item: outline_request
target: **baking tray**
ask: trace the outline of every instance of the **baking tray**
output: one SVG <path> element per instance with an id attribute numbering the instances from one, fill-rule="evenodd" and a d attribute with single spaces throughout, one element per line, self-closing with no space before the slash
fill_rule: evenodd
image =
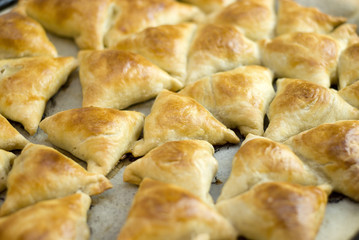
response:
<path id="1" fill-rule="evenodd" d="M 124 157 L 115 168 L 108 176 L 113 185 L 113 188 L 99 195 L 92 197 L 92 203 L 88 215 L 88 221 L 91 231 L 91 239 L 115 239 L 123 226 L 130 208 L 134 196 L 138 188 L 137 186 L 122 182 L 124 168 L 132 161 L 131 157 Z M 323 222 L 316 240 L 338 240 L 359 239 L 353 236 L 359 229 L 359 204 L 339 194 L 334 193 L 330 197 Z M 44 117 L 50 116 L 61 111 L 81 107 L 82 95 L 78 71 L 77 69 L 69 77 L 68 81 L 52 99 L 47 104 Z M 214 155 L 219 164 L 219 169 L 211 186 L 210 193 L 215 200 L 217 199 L 223 186 L 229 176 L 233 157 L 241 145 L 228 145 L 217 147 Z M 48 33 L 48 37 L 56 47 L 60 56 L 72 56 L 77 57 L 78 48 L 71 39 L 63 38 Z M 77 159 L 70 154 L 52 145 L 47 139 L 47 136 L 40 128 L 34 136 L 29 136 L 19 123 L 11 122 L 15 127 L 22 134 L 33 143 L 42 144 L 53 147 L 85 166 L 85 163 Z M 325 5 L 319 0 L 297 0 L 298 3 L 305 5 L 319 6 L 321 10 L 330 14 L 340 15 L 341 11 L 346 15 L 349 10 L 339 10 L 336 6 L 329 4 Z M 154 100 L 149 101 L 130 107 L 129 110 L 136 110 L 148 115 Z M 359 24 L 359 18 L 353 17 L 349 22 L 355 23 Z M 1 205 L 5 197 L 5 192 L 0 194 L 0 203 Z"/>

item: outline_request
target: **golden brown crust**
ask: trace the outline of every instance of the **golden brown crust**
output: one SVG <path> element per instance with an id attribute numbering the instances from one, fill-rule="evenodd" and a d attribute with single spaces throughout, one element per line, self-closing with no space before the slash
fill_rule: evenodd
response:
<path id="1" fill-rule="evenodd" d="M 42 26 L 34 20 L 26 16 L 19 10 L 14 10 L 10 12 L 0 16 L 0 24 L 1 28 L 0 35 L 0 59 L 7 58 L 27 57 L 32 56 L 45 56 L 56 57 L 57 53 L 56 49 L 46 36 L 46 33 Z"/>
<path id="2" fill-rule="evenodd" d="M 80 70 L 80 79 L 82 87 L 83 97 L 83 107 L 87 107 L 91 106 L 123 109 L 133 104 L 148 100 L 156 96 L 162 89 L 179 90 L 183 85 L 180 81 L 172 77 L 155 65 L 140 55 L 126 51 L 114 50 L 83 51 L 79 52 Z"/>
<path id="3" fill-rule="evenodd" d="M 359 161 L 359 121 L 353 120 L 349 120 L 347 121 L 340 121 L 333 123 L 324 124 L 294 136 L 285 142 L 287 144 L 291 146 L 297 154 L 301 157 L 317 171 L 325 176 L 333 186 L 335 190 L 344 194 L 352 198 L 357 201 L 359 201 Z"/>
<path id="4" fill-rule="evenodd" d="M 352 84 L 340 90 L 338 93 L 343 99 L 356 108 L 359 108 L 359 81 L 357 81 Z"/>
<path id="5" fill-rule="evenodd" d="M 151 113 L 146 117 L 144 127 L 144 138 L 138 141 L 137 141 L 131 153 L 135 156 L 142 156 L 155 147 L 169 141 L 193 139 L 205 140 L 214 145 L 224 144 L 225 142 L 238 143 L 239 139 L 233 131 L 227 128 L 216 119 L 201 105 L 192 98 L 163 90 L 156 99 L 152 107 Z"/>
<path id="6" fill-rule="evenodd" d="M 270 102 L 274 96 L 274 90 L 272 84 L 273 75 L 269 69 L 259 66 L 243 66 L 230 71 L 215 74 L 209 77 L 200 80 L 194 83 L 188 85 L 179 93 L 181 94 L 192 97 L 205 107 L 220 121 L 229 128 L 238 128 L 244 136 L 250 133 L 261 135 L 263 134 L 263 126 L 264 116 Z"/>
<path id="7" fill-rule="evenodd" d="M 343 52 L 340 57 L 339 64 L 338 63 L 339 85 L 339 89 L 342 89 L 352 84 L 358 80 L 359 80 L 359 43 L 357 43 L 350 46 L 346 49 Z"/>
<path id="8" fill-rule="evenodd" d="M 272 139 L 276 141 L 283 141 L 292 136 L 306 130 L 317 126 L 323 123 L 334 122 L 340 120 L 355 119 L 359 119 L 359 111 L 350 105 L 341 98 L 335 90 L 326 88 L 307 81 L 296 79 L 279 79 L 277 82 L 277 95 L 269 106 L 268 117 L 270 122 L 264 136 Z"/>
<path id="9" fill-rule="evenodd" d="M 16 155 L 10 152 L 5 151 L 0 149 L 0 192 L 2 192 L 5 188 L 6 190 L 7 178 L 7 177 L 14 159 L 16 158 Z"/>
<path id="10" fill-rule="evenodd" d="M 0 149 L 3 149 L 9 151 L 17 149 L 22 149 L 29 141 L 24 137 L 10 124 L 6 118 L 4 118 L 0 113 Z"/>
<path id="11" fill-rule="evenodd" d="M 105 37 L 105 42 L 106 46 L 111 47 L 115 45 L 120 40 L 127 35 L 141 31 L 146 28 L 167 24 L 175 24 L 197 18 L 201 18 L 202 13 L 197 7 L 171 0 L 115 0 L 118 14 L 115 17 L 113 25 L 107 33 Z"/>
<path id="12" fill-rule="evenodd" d="M 205 141 L 199 140 L 184 140 L 180 141 L 176 141 L 168 142 L 152 150 L 143 157 L 137 160 L 126 167 L 123 176 L 124 181 L 139 185 L 142 181 L 146 177 L 167 183 L 170 183 L 188 190 L 206 202 L 212 203 L 213 201 L 209 193 L 211 182 L 217 171 L 218 165 L 217 161 L 213 156 L 214 150 L 211 144 Z"/>
<path id="13" fill-rule="evenodd" d="M 257 44 L 245 37 L 237 27 L 230 25 L 208 24 L 200 26 L 194 39 L 188 55 L 188 73 L 187 84 L 194 82 L 203 77 L 205 77 L 217 72 L 222 71 L 230 70 L 242 65 L 259 64 L 260 60 Z"/>
<path id="14" fill-rule="evenodd" d="M 60 112 L 45 119 L 40 123 L 40 127 L 48 136 L 50 142 L 70 152 L 75 156 L 88 163 L 87 171 L 105 175 L 109 173 L 124 154 L 129 151 L 132 146 L 139 136 L 142 130 L 145 116 L 141 113 L 133 111 L 122 111 L 106 108 L 88 107 L 68 110 Z"/>
<path id="15" fill-rule="evenodd" d="M 314 240 L 321 224 L 324 214 L 327 201 L 327 193 L 320 188 L 316 187 L 306 187 L 293 184 L 278 182 L 271 182 L 257 185 L 248 192 L 234 198 L 218 203 L 217 208 L 220 213 L 230 220 L 240 234 L 248 238 L 253 239 L 283 240 L 290 239 L 301 239 L 305 240 L 310 239 Z"/>
<path id="16" fill-rule="evenodd" d="M 175 25 L 163 25 L 156 27 L 150 27 L 138 33 L 131 35 L 124 39 L 119 41 L 114 47 L 116 49 L 130 51 L 142 55 L 153 63 L 169 73 L 171 75 L 184 81 L 187 73 L 186 66 L 187 68 L 187 55 L 194 32 L 197 28 L 195 24 L 191 23 L 183 23 Z"/>
<path id="17" fill-rule="evenodd" d="M 240 1 L 236 1 L 217 13 L 211 18 L 210 22 L 211 22 L 223 25 L 233 25 L 237 27 L 244 33 L 246 37 L 255 41 L 266 38 L 272 37 L 275 23 L 274 0 L 242 0 Z"/>
<path id="18" fill-rule="evenodd" d="M 43 57 L 33 57 L 29 58 L 25 58 L 9 60 L 0 60 L 0 113 L 7 118 L 21 123 L 24 127 L 31 135 L 35 134 L 42 116 L 45 109 L 46 103 L 58 90 L 66 81 L 68 76 L 77 66 L 77 61 L 72 57 L 61 57 L 57 58 Z"/>
<path id="19" fill-rule="evenodd" d="M 278 19 L 276 29 L 276 34 L 280 35 L 282 34 L 296 32 L 313 32 L 325 34 L 331 32 L 334 28 L 343 23 L 346 22 L 347 19 L 343 17 L 337 17 L 328 15 L 322 12 L 316 8 L 310 7 L 305 7 L 300 5 L 292 0 L 280 0 L 279 2 Z"/>
<path id="20" fill-rule="evenodd" d="M 21 0 L 20 5 L 24 7 L 28 15 L 40 22 L 46 29 L 61 36 L 69 37 L 73 37 L 80 49 L 103 49 L 103 37 L 108 27 L 110 18 L 112 11 L 113 0 L 92 0 L 90 5 L 87 0 L 86 0 Z"/>
<path id="21" fill-rule="evenodd" d="M 79 190 L 91 195 L 99 194 L 112 187 L 111 182 L 101 174 L 89 173 L 78 164 L 54 149 L 44 146 L 30 143 L 25 147 L 20 155 L 15 160 L 14 165 L 8 177 L 8 181 L 7 185 L 8 189 L 6 196 L 5 201 L 1 207 L 0 212 L 1 216 L 7 215 L 17 210 L 33 204 L 40 201 L 66 196 L 74 193 Z"/>
<path id="22" fill-rule="evenodd" d="M 197 197 L 185 190 L 175 186 L 146 178 L 142 183 L 135 197 L 130 211 L 125 224 L 122 229 L 117 239 L 125 240 L 129 239 L 138 240 L 142 239 L 151 240 L 158 239 L 156 240 L 168 239 L 169 235 L 173 239 L 190 239 L 202 234 L 208 236 L 208 239 L 235 239 L 236 234 L 232 226 L 221 216 L 213 208 L 208 206 Z"/>
<path id="23" fill-rule="evenodd" d="M 67 239 L 89 239 L 90 232 L 86 222 L 87 218 L 87 211 L 90 206 L 91 200 L 88 195 L 82 193 L 78 193 L 67 197 L 53 200 L 43 201 L 32 206 L 22 209 L 15 213 L 6 217 L 0 218 L 0 238 L 9 240 L 14 239 L 25 239 L 29 240 L 46 239 L 58 240 Z"/>
<path id="24" fill-rule="evenodd" d="M 197 6 L 203 11 L 206 13 L 208 13 L 216 11 L 219 9 L 224 8 L 222 7 L 226 6 L 235 1 L 236 0 L 183 0 L 183 2 L 185 2 L 196 5 Z"/>
<path id="25" fill-rule="evenodd" d="M 249 134 L 239 150 L 234 157 L 232 164 L 232 169 L 229 178 L 223 187 L 221 194 L 217 200 L 220 201 L 235 197 L 235 196 L 247 191 L 257 183 L 267 181 L 280 181 L 294 183 L 304 185 L 317 185 L 323 182 L 298 158 L 290 148 L 283 144 L 275 142 L 267 138 L 259 137 Z"/>
<path id="26" fill-rule="evenodd" d="M 265 40 L 260 42 L 261 54 L 264 65 L 274 71 L 275 74 L 279 77 L 285 77 L 302 79 L 316 83 L 325 87 L 329 87 L 332 81 L 334 81 L 337 67 L 337 62 L 340 52 L 340 45 L 335 39 L 328 36 L 315 33 L 294 33 L 284 34 L 271 40 Z"/>

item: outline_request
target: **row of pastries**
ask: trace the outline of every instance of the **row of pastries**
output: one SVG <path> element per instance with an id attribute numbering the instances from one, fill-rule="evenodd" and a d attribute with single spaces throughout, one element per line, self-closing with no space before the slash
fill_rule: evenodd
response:
<path id="1" fill-rule="evenodd" d="M 70 1 L 52 0 L 22 0 L 13 10 L 0 16 L 0 71 L 0 111 L 1 135 L 0 144 L 2 163 L 0 188 L 7 189 L 5 200 L 0 209 L 0 239 L 21 239 L 28 236 L 49 239 L 88 239 L 90 234 L 86 219 L 92 196 L 111 188 L 112 184 L 106 177 L 126 152 L 140 158 L 126 167 L 122 180 L 140 186 L 118 239 L 235 239 L 238 235 L 252 239 L 315 239 L 323 218 L 328 196 L 333 189 L 358 202 L 359 190 L 357 185 L 358 167 L 357 163 L 359 118 L 357 84 L 359 73 L 357 65 L 359 42 L 355 25 L 346 23 L 346 19 L 325 14 L 316 9 L 301 6 L 290 0 L 280 0 L 277 14 L 272 0 L 205 1 L 187 0 L 190 4 L 169 0 L 97 0 L 90 3 L 83 0 Z M 212 145 L 240 142 L 234 127 L 246 138 L 233 160 L 232 172 L 216 204 L 209 194 L 210 184 L 218 169 Z M 82 108 L 71 109 L 43 118 L 46 102 L 55 95 L 78 66 L 83 97 Z M 12 127 L 7 119 L 21 123 L 30 135 L 36 134 L 39 126 L 46 134 L 51 143 L 87 163 L 86 169 L 53 148 L 31 143 Z M 77 57 L 59 57 L 56 49 L 48 39 L 43 28 L 58 35 L 73 38 L 80 50 Z M 156 97 L 149 115 L 123 109 Z M 23 149 L 19 157 L 8 151 Z M 269 120 L 268 128 L 263 124 L 266 113 Z"/>

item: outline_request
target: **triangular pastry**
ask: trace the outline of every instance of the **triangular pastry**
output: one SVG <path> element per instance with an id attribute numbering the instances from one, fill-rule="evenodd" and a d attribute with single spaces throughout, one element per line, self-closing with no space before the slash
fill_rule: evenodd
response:
<path id="1" fill-rule="evenodd" d="M 90 206 L 91 200 L 88 195 L 81 193 L 78 193 L 59 199 L 43 201 L 32 206 L 27 207 L 13 214 L 6 217 L 0 218 L 0 239 L 14 240 L 23 239 L 40 239 L 63 240 L 63 239 L 72 240 L 89 239 L 90 233 L 89 227 L 87 225 L 87 212 Z"/>
<path id="2" fill-rule="evenodd" d="M 218 203 L 217 208 L 222 215 L 231 221 L 241 236 L 251 239 L 282 240 L 294 239 L 303 240 L 314 240 L 316 236 L 324 216 L 327 199 L 326 189 L 322 190 L 322 187 L 303 186 L 281 182 L 270 182 L 257 185 L 249 191 L 234 198 Z"/>
<path id="3" fill-rule="evenodd" d="M 115 0 L 117 13 L 113 21 L 114 22 L 105 36 L 105 43 L 107 47 L 112 47 L 121 39 L 127 36 L 127 35 L 141 31 L 149 27 L 153 27 L 168 24 L 175 24 L 192 20 L 202 20 L 204 16 L 202 12 L 195 6 L 171 0 Z"/>
<path id="4" fill-rule="evenodd" d="M 7 177 L 14 159 L 16 158 L 16 155 L 10 152 L 5 151 L 0 149 L 0 192 L 1 192 L 6 188 L 7 182 Z"/>
<path id="5" fill-rule="evenodd" d="M 17 149 L 22 149 L 29 141 L 22 135 L 10 124 L 6 118 L 4 118 L 0 113 L 0 149 L 3 149 L 9 151 Z"/>
<path id="6" fill-rule="evenodd" d="M 359 119 L 359 110 L 353 107 L 338 95 L 337 91 L 333 89 L 329 89 L 304 80 L 286 78 L 277 80 L 277 93 L 269 107 L 268 113 L 269 123 L 268 127 L 263 135 L 273 140 L 282 142 L 288 138 L 301 132 L 317 126 L 323 123 L 328 123 L 342 120 Z"/>
<path id="7" fill-rule="evenodd" d="M 25 8 L 27 14 L 38 21 L 49 31 L 61 36 L 73 38 L 80 49 L 104 49 L 103 38 L 110 25 L 111 16 L 113 15 L 114 7 L 113 0 L 91 0 L 91 4 L 86 0 L 21 0 L 20 5 Z"/>
<path id="8" fill-rule="evenodd" d="M 183 0 L 183 2 L 184 2 L 196 5 L 197 6 L 203 11 L 206 13 L 210 13 L 222 8 L 225 6 L 226 6 L 235 1 L 236 0 Z"/>
<path id="9" fill-rule="evenodd" d="M 335 84 L 337 80 L 337 65 L 341 51 L 345 49 L 350 40 L 357 37 L 355 31 L 356 25 L 344 24 L 329 35 L 320 34 L 312 32 L 296 32 L 281 35 L 271 40 L 267 39 L 259 42 L 261 54 L 261 58 L 264 65 L 274 71 L 276 77 L 283 77 L 303 79 L 316 83 L 325 87 L 330 87 L 331 84 Z"/>
<path id="10" fill-rule="evenodd" d="M 313 32 L 325 34 L 331 32 L 334 28 L 343 23 L 346 22 L 346 18 L 342 17 L 337 17 L 328 15 L 313 7 L 305 7 L 300 5 L 292 0 L 280 0 L 279 3 L 278 18 L 276 28 L 276 34 L 279 35 L 287 33 L 298 32 Z"/>
<path id="11" fill-rule="evenodd" d="M 223 25 L 232 25 L 236 26 L 244 33 L 246 37 L 255 41 L 266 38 L 272 37 L 274 30 L 276 22 L 276 15 L 274 9 L 274 0 L 238 0 L 211 16 L 209 20 L 211 22 Z"/>
<path id="12" fill-rule="evenodd" d="M 245 37 L 238 28 L 232 25 L 204 24 L 205 25 L 200 25 L 192 43 L 188 56 L 188 71 L 187 84 L 191 83 L 217 72 L 230 70 L 242 65 L 253 65 L 260 63 L 259 50 L 257 44 Z"/>
<path id="13" fill-rule="evenodd" d="M 38 125 L 43 115 L 45 109 L 46 103 L 59 89 L 67 80 L 68 75 L 77 67 L 77 61 L 72 57 L 62 57 L 58 58 L 42 57 L 25 58 L 8 60 L 0 60 L 0 113 L 7 118 L 21 123 L 29 134 L 33 135 L 37 132 Z"/>
<path id="14" fill-rule="evenodd" d="M 105 175 L 111 171 L 123 155 L 128 152 L 134 143 L 138 138 L 142 130 L 145 116 L 141 113 L 133 111 L 123 111 L 107 108 L 88 107 L 63 111 L 44 119 L 40 124 L 40 128 L 48 135 L 50 142 L 59 147 L 68 151 L 78 158 L 87 162 L 87 171 Z"/>
<path id="15" fill-rule="evenodd" d="M 243 136 L 249 133 L 263 135 L 263 128 L 264 116 L 270 102 L 274 96 L 274 90 L 272 85 L 273 75 L 269 69 L 259 66 L 243 66 L 230 71 L 218 73 L 200 80 L 194 83 L 188 85 L 179 93 L 192 97 L 205 107 L 220 121 L 229 128 L 238 128 Z"/>
<path id="16" fill-rule="evenodd" d="M 317 185 L 325 182 L 320 180 L 300 159 L 289 147 L 283 144 L 275 142 L 267 138 L 259 137 L 249 134 L 234 157 L 232 164 L 232 168 L 231 173 L 227 181 L 224 185 L 221 193 L 218 199 L 220 201 L 232 198 L 248 190 L 258 183 L 266 181 L 278 181 L 289 182 L 304 185 Z"/>
<path id="17" fill-rule="evenodd" d="M 143 138 L 136 143 L 132 151 L 133 156 L 142 156 L 152 149 L 166 142 L 178 140 L 194 139 L 205 140 L 214 145 L 219 145 L 227 142 L 234 143 L 238 143 L 239 139 L 233 131 L 227 128 L 210 114 L 206 109 L 192 98 L 163 90 L 157 97 L 152 107 L 151 112 L 145 119 Z"/>
<path id="18" fill-rule="evenodd" d="M 0 212 L 1 216 L 7 215 L 17 210 L 33 204 L 40 201 L 66 196 L 74 193 L 80 190 L 87 194 L 92 195 L 99 194 L 113 186 L 107 178 L 100 174 L 90 173 L 74 161 L 52 148 L 40 145 L 30 143 L 24 148 L 19 156 L 15 159 L 13 167 L 8 176 L 7 188 L 8 188 L 5 201 L 1 207 Z"/>
<path id="19" fill-rule="evenodd" d="M 356 108 L 359 108 L 359 81 L 357 81 L 352 84 L 348 86 L 347 86 L 339 91 L 338 92 L 338 93 L 343 99 Z"/>
<path id="20" fill-rule="evenodd" d="M 156 27 L 150 27 L 138 33 L 133 34 L 124 39 L 119 41 L 114 47 L 115 49 L 122 50 L 127 50 L 142 55 L 153 63 L 169 73 L 170 75 L 175 77 L 184 81 L 187 73 L 187 56 L 193 35 L 197 27 L 192 23 L 182 23 L 175 25 L 163 25 Z"/>
<path id="21" fill-rule="evenodd" d="M 213 208 L 207 205 L 197 197 L 186 190 L 173 185 L 164 183 L 146 178 L 142 183 L 137 193 L 134 198 L 132 206 L 128 215 L 127 219 L 118 236 L 117 240 L 128 240 L 132 239 L 143 240 L 187 239 L 195 239 L 200 236 L 204 239 L 235 239 L 236 234 L 230 223 L 225 219 Z"/>
<path id="22" fill-rule="evenodd" d="M 324 124 L 294 136 L 284 143 L 290 145 L 297 154 L 300 157 L 310 166 L 320 174 L 327 178 L 336 191 L 340 192 L 356 201 L 359 201 L 359 147 L 359 121 L 353 120 L 346 121 L 340 121 L 333 123 Z"/>
<path id="23" fill-rule="evenodd" d="M 87 50 L 79 53 L 80 70 L 79 71 L 83 95 L 83 101 L 82 106 L 87 107 L 91 106 L 111 108 L 123 109 L 133 104 L 145 101 L 155 97 L 162 89 L 167 89 L 175 91 L 183 87 L 183 83 L 167 74 L 167 73 L 140 55 L 126 51 L 114 50 L 103 50 L 91 51 Z"/>
<path id="24" fill-rule="evenodd" d="M 186 189 L 199 197 L 203 200 L 211 204 L 213 201 L 209 193 L 211 182 L 217 171 L 218 165 L 217 160 L 213 157 L 214 151 L 212 145 L 205 141 L 199 140 L 183 140 L 181 141 L 174 141 L 165 143 L 158 147 L 153 149 L 143 157 L 137 160 L 126 167 L 123 176 L 123 181 L 139 185 L 145 177 L 168 183 L 170 183 Z"/>
<path id="25" fill-rule="evenodd" d="M 57 51 L 53 44 L 49 40 L 46 35 L 45 31 L 39 23 L 22 13 L 21 10 L 17 9 L 5 14 L 0 16 L 0 24 L 1 28 L 0 35 L 0 59 L 7 58 L 27 57 L 32 56 L 44 56 L 57 57 Z"/>
<path id="26" fill-rule="evenodd" d="M 340 57 L 338 66 L 339 84 L 339 89 L 342 89 L 350 85 L 359 80 L 359 43 L 355 43 L 343 51 Z"/>

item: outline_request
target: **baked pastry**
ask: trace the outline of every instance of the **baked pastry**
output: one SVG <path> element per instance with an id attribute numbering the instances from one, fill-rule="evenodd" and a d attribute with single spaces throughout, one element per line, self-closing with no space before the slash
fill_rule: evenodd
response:
<path id="1" fill-rule="evenodd" d="M 215 23 L 222 25 L 233 25 L 237 27 L 244 33 L 246 37 L 255 41 L 266 38 L 269 38 L 273 36 L 273 34 L 276 22 L 276 15 L 274 9 L 274 0 L 239 0 L 241 1 L 236 1 L 217 13 L 210 17 L 209 21 Z"/>
<path id="2" fill-rule="evenodd" d="M 340 121 L 333 123 L 323 124 L 317 127 L 301 133 L 288 139 L 285 143 L 292 147 L 296 154 L 321 175 L 328 179 L 335 191 L 340 192 L 356 201 L 359 201 L 359 183 L 358 179 L 359 173 L 359 144 L 358 140 L 359 136 L 359 121 L 353 120 L 346 121 Z"/>
<path id="3" fill-rule="evenodd" d="M 15 9 L 10 12 L 0 15 L 0 24 L 1 28 L 0 35 L 0 59 L 7 58 L 27 57 L 32 56 L 44 56 L 57 57 L 57 51 L 53 44 L 49 40 L 46 35 L 45 31 L 39 23 L 27 16 L 19 9 Z"/>
<path id="4" fill-rule="evenodd" d="M 331 84 L 335 84 L 337 79 L 337 64 L 341 51 L 346 48 L 351 39 L 357 38 L 355 25 L 346 24 L 339 27 L 330 35 L 326 35 L 315 33 L 298 32 L 285 34 L 279 36 L 271 40 L 263 40 L 259 43 L 261 54 L 263 64 L 275 72 L 276 77 L 283 77 L 303 79 L 316 83 L 325 87 L 330 87 Z"/>
<path id="5" fill-rule="evenodd" d="M 354 108 L 338 95 L 337 91 L 333 89 L 329 89 L 304 80 L 283 78 L 277 81 L 277 93 L 268 110 L 269 125 L 264 134 L 264 136 L 279 142 L 285 141 L 288 138 L 301 132 L 317 126 L 324 123 L 334 122 L 340 120 L 359 119 L 359 110 Z"/>
<path id="6" fill-rule="evenodd" d="M 87 162 L 87 170 L 91 172 L 106 175 L 111 171 L 120 159 L 131 147 L 138 138 L 142 130 L 145 116 L 141 113 L 133 111 L 123 111 L 107 108 L 88 107 L 68 110 L 61 112 L 46 118 L 40 123 L 40 127 L 48 136 L 50 142 L 59 147 L 68 151 L 78 158 Z"/>
<path id="7" fill-rule="evenodd" d="M 206 13 L 208 13 L 216 11 L 229 4 L 235 1 L 236 0 L 183 0 L 183 2 L 185 2 L 196 5 L 197 6 L 203 11 Z"/>
<path id="8" fill-rule="evenodd" d="M 19 5 L 25 8 L 27 14 L 38 21 L 49 31 L 62 36 L 73 38 L 80 49 L 104 49 L 103 39 L 104 35 L 109 27 L 112 14 L 113 16 L 114 7 L 113 0 L 91 0 L 91 4 L 89 4 L 88 0 L 20 0 Z"/>
<path id="9" fill-rule="evenodd" d="M 199 21 L 203 19 L 203 13 L 196 7 L 192 5 L 186 4 L 171 0 L 115 0 L 117 12 L 116 16 L 114 16 L 114 22 L 105 36 L 105 44 L 109 47 L 114 46 L 119 40 L 127 35 L 141 31 L 149 27 L 153 27 L 165 24 L 176 24 L 182 22 L 193 20 Z"/>
<path id="10" fill-rule="evenodd" d="M 5 188 L 6 190 L 7 178 L 7 177 L 14 159 L 16 158 L 16 155 L 10 152 L 5 151 L 0 149 L 0 192 L 2 192 Z"/>
<path id="11" fill-rule="evenodd" d="M 0 60 L 0 113 L 7 118 L 21 123 L 27 132 L 31 135 L 35 134 L 45 109 L 46 103 L 59 89 L 66 81 L 69 74 L 76 68 L 77 64 L 76 60 L 72 57 L 62 57 L 58 58 L 42 57 L 25 58 L 6 60 Z"/>
<path id="12" fill-rule="evenodd" d="M 185 140 L 181 141 L 174 141 L 165 143 L 162 145 L 153 149 L 143 157 L 137 160 L 126 167 L 123 176 L 123 181 L 139 185 L 145 177 L 164 182 L 173 184 L 186 189 L 206 202 L 213 203 L 213 201 L 209 193 L 211 182 L 217 171 L 218 165 L 217 160 L 213 157 L 214 151 L 212 145 L 205 141 L 199 140 Z"/>
<path id="13" fill-rule="evenodd" d="M 356 108 L 359 108 L 359 81 L 357 81 L 352 84 L 348 86 L 347 86 L 339 91 L 338 92 L 338 93 L 343 99 Z"/>
<path id="14" fill-rule="evenodd" d="M 146 178 L 143 181 L 137 193 L 134 198 L 133 203 L 124 226 L 118 236 L 118 240 L 136 239 L 159 240 L 171 238 L 172 239 L 194 239 L 201 236 L 201 239 L 235 239 L 236 234 L 230 223 L 215 211 L 215 209 L 207 205 L 197 197 L 186 190 L 173 185 L 164 183 Z"/>
<path id="15" fill-rule="evenodd" d="M 227 128 L 210 114 L 206 109 L 192 98 L 163 90 L 157 97 L 152 107 L 151 112 L 145 119 L 143 137 L 143 139 L 137 141 L 132 151 L 133 156 L 142 156 L 152 149 L 166 142 L 179 140 L 194 139 L 205 140 L 214 145 L 219 145 L 227 142 L 234 143 L 238 143 L 239 139 L 233 131 Z"/>
<path id="16" fill-rule="evenodd" d="M 350 46 L 346 49 L 343 52 L 340 57 L 338 66 L 339 84 L 339 89 L 342 89 L 350 85 L 359 80 L 359 43 L 357 43 Z"/>
<path id="17" fill-rule="evenodd" d="M 169 73 L 170 75 L 180 79 L 184 84 L 187 72 L 187 54 L 189 50 L 190 44 L 197 26 L 192 23 L 182 23 L 175 25 L 163 25 L 156 27 L 150 27 L 138 33 L 133 34 L 124 39 L 119 41 L 114 47 L 115 49 L 126 50 L 142 55 L 153 63 Z"/>
<path id="18" fill-rule="evenodd" d="M 83 107 L 87 107 L 91 106 L 123 109 L 133 104 L 145 101 L 153 98 L 164 88 L 175 91 L 180 89 L 183 85 L 180 81 L 170 76 L 165 72 L 141 56 L 127 51 L 113 50 L 104 50 L 88 51 L 81 51 L 78 56 L 80 64 L 80 79 L 82 87 L 83 97 Z"/>
<path id="19" fill-rule="evenodd" d="M 208 24 L 200 25 L 192 43 L 188 56 L 188 71 L 187 84 L 191 83 L 217 72 L 230 70 L 242 65 L 251 65 L 260 63 L 259 51 L 256 43 L 248 39 L 236 26 L 230 25 Z"/>
<path id="20" fill-rule="evenodd" d="M 232 164 L 232 168 L 231 173 L 227 181 L 224 185 L 221 193 L 217 201 L 222 201 L 236 196 L 250 190 L 252 187 L 260 182 L 269 181 L 289 182 L 304 185 L 319 185 L 319 183 L 325 183 L 325 181 L 316 176 L 314 172 L 303 163 L 294 153 L 290 148 L 283 144 L 275 142 L 269 139 L 249 134 L 234 157 Z"/>
<path id="21" fill-rule="evenodd" d="M 91 200 L 88 195 L 81 193 L 78 193 L 59 199 L 44 201 L 23 209 L 13 214 L 6 217 L 0 218 L 0 239 L 14 240 L 21 239 L 45 239 L 60 240 L 64 239 L 73 240 L 82 240 L 89 239 L 90 232 L 87 223 L 87 212 L 90 206 Z"/>
<path id="22" fill-rule="evenodd" d="M 0 149 L 3 149 L 9 151 L 17 149 L 22 149 L 29 141 L 24 137 L 10 124 L 6 118 L 4 118 L 0 113 Z"/>
<path id="23" fill-rule="evenodd" d="M 274 96 L 274 90 L 272 85 L 273 75 L 269 69 L 259 66 L 243 66 L 230 71 L 218 73 L 200 80 L 194 83 L 188 85 L 179 93 L 192 97 L 211 112 L 217 119 L 229 128 L 238 128 L 245 137 L 248 133 L 263 135 L 263 128 L 264 116 L 269 104 Z"/>
<path id="24" fill-rule="evenodd" d="M 326 14 L 322 12 L 316 8 L 312 7 L 305 7 L 300 5 L 292 0 L 279 0 L 278 18 L 276 28 L 276 34 L 279 35 L 288 33 L 299 32 L 314 32 L 323 34 L 327 34 L 331 32 L 335 28 L 339 25 L 346 22 L 347 19 L 343 17 L 337 17 Z"/>
<path id="25" fill-rule="evenodd" d="M 92 195 L 99 194 L 112 187 L 111 182 L 101 174 L 89 173 L 78 164 L 54 149 L 45 146 L 29 143 L 23 150 L 19 156 L 15 159 L 13 167 L 8 176 L 7 188 L 8 188 L 5 200 L 0 210 L 0 216 L 7 215 L 20 209 L 40 201 L 67 196 L 80 190 L 87 194 Z"/>
<path id="26" fill-rule="evenodd" d="M 319 187 L 307 186 L 303 186 L 281 182 L 268 182 L 256 186 L 247 192 L 234 198 L 218 203 L 217 208 L 222 215 L 231 221 L 241 236 L 251 239 L 282 240 L 292 239 L 305 240 L 314 240 L 318 231 L 324 216 L 327 199 L 327 193 Z"/>

